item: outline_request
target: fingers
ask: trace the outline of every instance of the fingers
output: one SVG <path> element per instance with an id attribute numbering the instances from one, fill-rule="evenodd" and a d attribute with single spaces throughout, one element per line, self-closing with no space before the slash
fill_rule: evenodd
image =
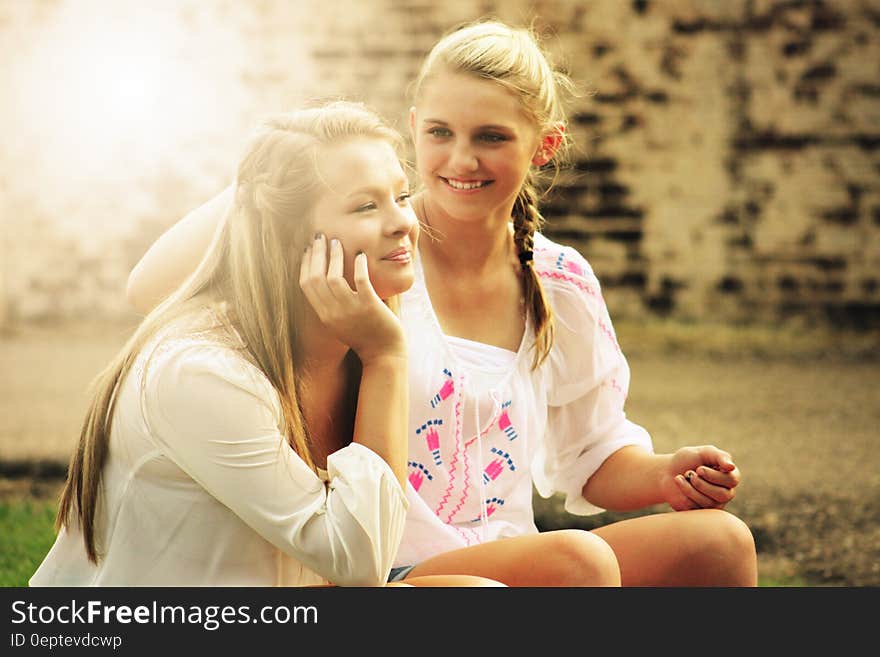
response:
<path id="1" fill-rule="evenodd" d="M 309 275 L 311 279 L 315 281 L 324 279 L 327 271 L 327 258 L 326 239 L 323 234 L 317 234 L 311 246 L 311 254 Z"/>
<path id="2" fill-rule="evenodd" d="M 733 471 L 725 472 L 712 467 L 700 466 L 695 469 L 696 474 L 702 479 L 711 484 L 731 489 L 736 487 L 740 482 L 740 471 L 734 466 Z"/>
<path id="3" fill-rule="evenodd" d="M 322 321 L 328 320 L 339 311 L 340 305 L 344 306 L 354 294 L 343 277 L 344 261 L 343 249 L 338 240 L 332 240 L 328 246 L 326 238 L 319 233 L 305 250 L 300 271 L 300 285 L 307 299 Z"/>
<path id="4" fill-rule="evenodd" d="M 721 508 L 731 501 L 735 495 L 733 488 L 717 485 L 706 480 L 695 471 L 690 470 L 684 475 L 677 475 L 675 479 L 676 485 L 692 506 L 692 508 Z"/>
<path id="5" fill-rule="evenodd" d="M 344 272 L 344 264 L 343 249 L 339 240 L 334 238 L 330 241 L 329 252 L 329 262 L 327 270 L 327 279 L 336 279 L 343 278 Z"/>
<path id="6" fill-rule="evenodd" d="M 341 243 L 338 239 L 332 239 L 329 248 L 330 253 L 326 278 L 326 283 L 328 288 L 339 303 L 344 304 L 350 303 L 352 299 L 356 296 L 356 291 L 352 289 L 344 276 L 344 250 Z"/>
<path id="7" fill-rule="evenodd" d="M 712 445 L 705 445 L 697 449 L 702 463 L 713 467 L 717 470 L 723 472 L 732 472 L 736 467 L 732 457 L 729 453 Z"/>
<path id="8" fill-rule="evenodd" d="M 714 501 L 699 492 L 686 477 L 685 475 L 676 475 L 675 482 L 686 501 L 686 508 L 693 509 L 705 508 L 714 506 Z M 691 479 L 697 478 L 692 476 Z"/>
<path id="9" fill-rule="evenodd" d="M 365 253 L 359 252 L 356 256 L 354 262 L 354 280 L 356 293 L 365 294 L 369 296 L 376 296 L 369 277 L 368 260 Z"/>

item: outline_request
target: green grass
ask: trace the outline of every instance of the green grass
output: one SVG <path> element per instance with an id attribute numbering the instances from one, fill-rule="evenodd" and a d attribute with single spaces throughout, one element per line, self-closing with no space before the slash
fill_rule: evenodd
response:
<path id="1" fill-rule="evenodd" d="M 0 587 L 26 586 L 29 579 L 43 559 L 54 541 L 55 535 L 53 528 L 56 506 L 54 502 L 39 502 L 26 501 L 0 503 Z"/>
<path id="2" fill-rule="evenodd" d="M 759 587 L 771 587 L 775 588 L 782 587 L 806 587 L 811 585 L 804 580 L 796 577 L 790 578 L 759 578 Z"/>

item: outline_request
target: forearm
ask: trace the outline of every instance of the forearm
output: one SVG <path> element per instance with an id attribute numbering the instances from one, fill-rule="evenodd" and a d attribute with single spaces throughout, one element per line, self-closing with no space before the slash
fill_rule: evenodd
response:
<path id="1" fill-rule="evenodd" d="M 133 269 L 128 279 L 126 293 L 129 303 L 137 310 L 145 314 L 176 288 L 194 271 L 204 255 L 223 216 L 232 201 L 233 188 L 231 186 L 212 199 L 189 213 L 164 233 L 149 249 Z"/>
<path id="2" fill-rule="evenodd" d="M 624 511 L 635 510 L 664 502 L 662 490 L 662 480 L 668 470 L 668 464 L 672 456 L 668 454 L 653 454 L 638 446 L 626 446 L 613 453 L 588 480 L 583 489 L 584 498 L 599 507 L 615 511 Z"/>
<path id="3" fill-rule="evenodd" d="M 353 441 L 365 445 L 382 457 L 389 465 L 403 486 L 406 476 L 408 405 L 407 358 L 395 355 L 375 358 L 363 364 L 355 422 Z"/>

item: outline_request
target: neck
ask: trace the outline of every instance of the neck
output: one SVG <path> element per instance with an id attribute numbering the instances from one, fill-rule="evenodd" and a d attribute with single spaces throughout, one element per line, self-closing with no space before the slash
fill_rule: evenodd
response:
<path id="1" fill-rule="evenodd" d="M 419 252 L 422 257 L 428 256 L 436 265 L 453 268 L 460 274 L 464 272 L 479 275 L 502 264 L 506 265 L 516 258 L 510 227 L 510 210 L 480 219 L 463 221 L 448 214 L 438 205 L 434 203 L 424 193 L 416 199 L 414 206 L 421 222 L 426 228 L 422 231 L 419 242 Z"/>
<path id="2" fill-rule="evenodd" d="M 350 347 L 333 337 L 320 320 L 311 306 L 306 303 L 299 340 L 301 353 L 304 355 L 302 368 L 311 374 L 337 371 L 341 366 Z"/>

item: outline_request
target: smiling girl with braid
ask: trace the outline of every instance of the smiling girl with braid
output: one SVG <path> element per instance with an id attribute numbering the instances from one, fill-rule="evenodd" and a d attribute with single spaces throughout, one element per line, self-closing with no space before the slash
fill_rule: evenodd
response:
<path id="1" fill-rule="evenodd" d="M 542 236 L 536 175 L 561 159 L 567 139 L 560 97 L 571 82 L 551 67 L 533 32 L 485 20 L 448 33 L 429 53 L 416 80 L 410 122 L 422 188 L 412 202 L 423 228 L 412 288 L 401 295 L 401 316 L 411 355 L 409 363 L 410 412 L 406 527 L 391 578 L 458 573 L 487 577 L 514 586 L 613 586 L 756 585 L 755 544 L 747 525 L 723 509 L 732 498 L 741 476 L 729 453 L 710 445 L 683 447 L 671 454 L 654 454 L 649 432 L 626 418 L 624 407 L 630 376 L 596 278 L 588 262 L 578 252 Z M 148 307 L 164 288 L 162 266 L 182 250 L 194 262 L 224 202 L 221 196 L 186 217 L 153 247 L 131 275 L 128 294 L 137 307 Z M 607 510 L 634 510 L 665 502 L 675 511 L 627 519 L 594 529 L 537 532 L 532 503 L 533 483 L 541 495 L 563 494 L 567 512 L 585 515 Z"/>

